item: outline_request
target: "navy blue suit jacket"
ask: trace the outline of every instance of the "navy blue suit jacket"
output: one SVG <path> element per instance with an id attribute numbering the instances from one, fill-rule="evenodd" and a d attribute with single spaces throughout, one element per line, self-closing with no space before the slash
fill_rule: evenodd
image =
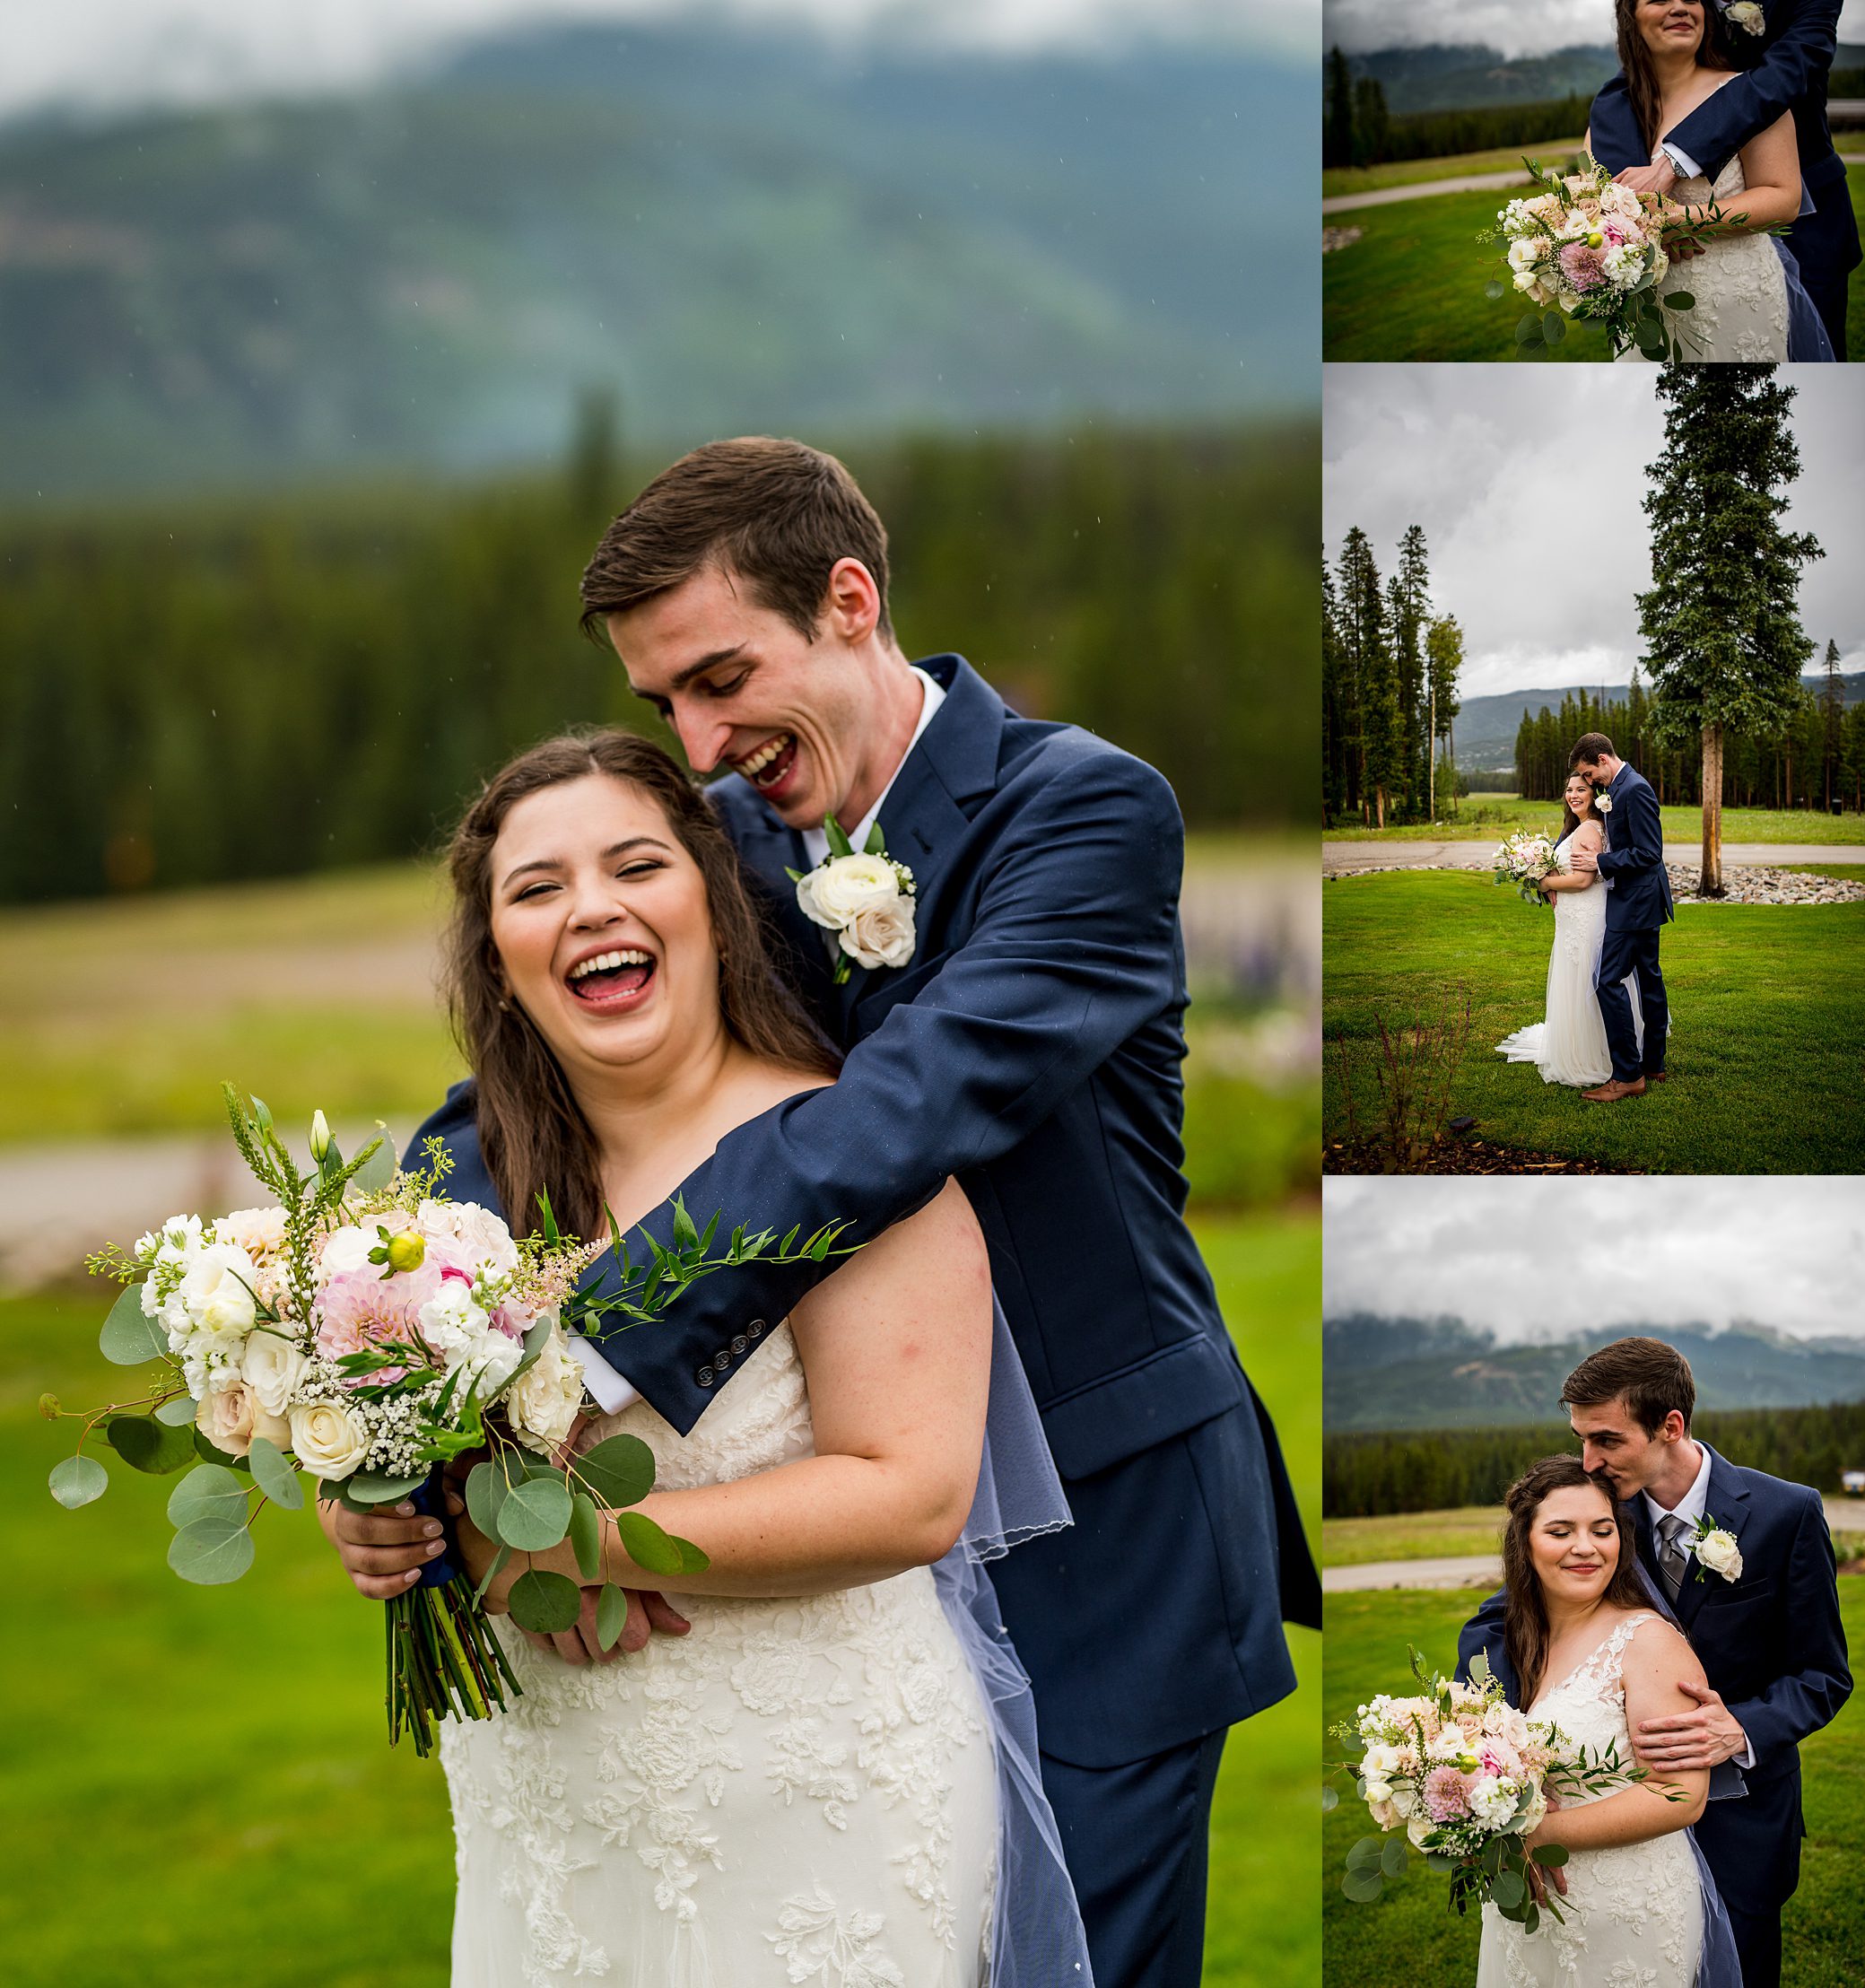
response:
<path id="1" fill-rule="evenodd" d="M 1733 1584 L 1693 1566 L 1684 1580 L 1674 1610 L 1707 1676 L 1748 1737 L 1755 1764 L 1743 1771 L 1721 1766 L 1712 1774 L 1712 1797 L 1746 1782 L 1740 1799 L 1712 1799 L 1695 1831 L 1726 1901 L 1752 1913 L 1770 1911 L 1792 1894 L 1798 1880 L 1802 1820 L 1798 1742 L 1834 1720 L 1852 1690 L 1831 1541 L 1817 1492 L 1729 1462 L 1712 1451 L 1705 1513 L 1737 1538 L 1744 1565 Z M 1480 1648 L 1514 1703 L 1518 1681 L 1503 1644 L 1503 1592 L 1498 1590 L 1464 1628 L 1459 1639 L 1460 1676 Z M 1646 1502 L 1640 1495 L 1630 1501 L 1640 1561 L 1658 1592 L 1656 1543 Z"/>
<path id="2" fill-rule="evenodd" d="M 1653 789 L 1635 770 L 1624 763 L 1607 791 L 1612 806 L 1601 817 L 1606 841 L 1598 859 L 1599 876 L 1612 884 L 1607 898 L 1606 925 L 1612 929 L 1638 929 L 1659 927 L 1674 916 L 1674 903 L 1664 860 L 1661 815 Z"/>
<path id="3" fill-rule="evenodd" d="M 1667 135 L 1713 182 L 1741 147 L 1786 113 L 1793 115 L 1803 189 L 1815 206 L 1793 225 L 1788 240 L 1810 279 L 1822 264 L 1842 274 L 1861 261 L 1859 236 L 1843 162 L 1835 154 L 1826 118 L 1827 79 L 1836 48 L 1842 0 L 1764 0 L 1766 23 L 1750 67 L 1721 87 Z M 1594 157 L 1614 172 L 1649 163 L 1652 153 L 1638 125 L 1622 74 L 1607 83 L 1591 105 L 1590 125 Z M 1750 38 L 1739 29 L 1732 34 L 1739 53 L 1748 55 Z"/>
<path id="4" fill-rule="evenodd" d="M 1024 1545 L 992 1569 L 1007 1624 L 1034 1683 L 1043 1749 L 1080 1766 L 1137 1761 L 1254 1713 L 1293 1688 L 1282 1617 L 1319 1625 L 1319 1587 L 1270 1422 L 1240 1366 L 1182 1212 L 1183 949 L 1177 915 L 1183 829 L 1169 783 L 1154 769 L 1079 728 L 1018 718 L 960 657 L 922 663 L 948 694 L 902 766 L 881 814 L 889 851 L 915 872 L 917 948 L 910 964 L 832 985 L 822 933 L 798 912 L 787 868 L 807 868 L 800 839 L 736 775 L 710 789 L 806 997 L 849 1056 L 841 1077 L 734 1130 L 679 1190 L 693 1215 L 783 1232 L 847 1220 L 869 1237 L 922 1206 L 949 1175 L 963 1186 L 987 1239 L 995 1282 L 1076 1519 L 1069 1531 Z M 696 1285 L 653 1327 L 610 1335 L 603 1354 L 675 1427 L 686 1432 L 739 1371 L 729 1347 L 749 1321 L 781 1319 L 824 1269 L 756 1266 Z M 416 1137 L 440 1134 L 456 1155 L 455 1197 L 490 1199 L 466 1086 Z M 663 1208 L 646 1225 L 667 1241 L 671 1217 Z"/>

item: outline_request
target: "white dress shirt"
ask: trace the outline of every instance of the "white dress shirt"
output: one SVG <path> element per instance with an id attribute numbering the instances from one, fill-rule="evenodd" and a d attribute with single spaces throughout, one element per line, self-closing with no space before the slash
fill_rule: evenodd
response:
<path id="1" fill-rule="evenodd" d="M 1686 1538 L 1695 1534 L 1706 1511 L 1712 1458 L 1708 1448 L 1699 1443 L 1700 1461 L 1697 1473 L 1681 1499 L 1667 1512 L 1647 1491 L 1642 1493 L 1658 1539 L 1663 1539 L 1656 1530 L 1663 1518 L 1672 1514 L 1685 1521 L 1687 1530 Z M 1734 1766 L 1746 1770 L 1756 1764 L 1751 1744 L 1746 1744 L 1740 1753 L 1732 1757 Z"/>
<path id="2" fill-rule="evenodd" d="M 641 1398 L 638 1391 L 607 1362 L 594 1343 L 578 1334 L 568 1334 L 569 1344 L 582 1368 L 588 1391 L 606 1414 L 617 1414 Z M 857 850 L 862 849 L 904 763 L 946 697 L 945 689 L 927 673 L 916 667 L 911 671 L 921 685 L 921 708 L 912 736 L 876 801 L 858 823 L 848 831 L 850 842 Z M 827 837 L 821 826 L 800 832 L 810 867 L 822 863 L 828 852 Z"/>

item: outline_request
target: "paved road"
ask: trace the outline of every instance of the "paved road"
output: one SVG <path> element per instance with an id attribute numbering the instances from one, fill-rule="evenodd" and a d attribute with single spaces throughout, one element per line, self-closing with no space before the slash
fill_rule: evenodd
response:
<path id="1" fill-rule="evenodd" d="M 1341 1592 L 1403 1588 L 1435 1589 L 1495 1585 L 1501 1579 L 1500 1554 L 1493 1554 L 1385 1562 L 1322 1568 L 1323 1592 Z M 1826 1496 L 1823 1500 L 1827 1523 L 1834 1532 L 1865 1533 L 1865 1499 Z"/>
<path id="2" fill-rule="evenodd" d="M 1477 870 L 1489 870 L 1496 843 L 1495 840 L 1417 841 L 1346 841 L 1323 839 L 1321 846 L 1324 875 L 1399 867 L 1443 867 Z M 1746 866 L 1823 864 L 1865 865 L 1865 846 L 1775 844 L 1724 842 L 1721 854 L 1725 865 Z M 1672 860 L 1692 861 L 1698 851 L 1696 843 L 1672 845 Z"/>
<path id="3" fill-rule="evenodd" d="M 1320 204 L 1323 215 L 1360 208 L 1397 203 L 1417 197 L 1474 190 L 1496 189 L 1529 185 L 1529 176 L 1521 168 L 1504 171 L 1457 177 L 1407 184 L 1364 192 L 1325 197 Z"/>

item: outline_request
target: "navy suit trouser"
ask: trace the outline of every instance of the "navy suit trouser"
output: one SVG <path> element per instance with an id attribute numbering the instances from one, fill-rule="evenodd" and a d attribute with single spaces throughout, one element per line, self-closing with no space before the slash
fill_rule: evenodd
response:
<path id="1" fill-rule="evenodd" d="M 1096 1988 L 1197 1988 L 1202 1977 L 1210 1810 L 1226 1732 L 1222 1731 L 1142 1760 L 1109 1768 L 1084 1768 L 1042 1756 L 1042 1780 L 1058 1823 L 1085 1928 Z"/>
<path id="2" fill-rule="evenodd" d="M 1756 1914 L 1739 1910 L 1725 1894 L 1723 1902 L 1729 1914 L 1740 1964 L 1743 1988 L 1779 1988 L 1782 1975 L 1782 1942 L 1781 1910 L 1779 1906 Z"/>
<path id="3" fill-rule="evenodd" d="M 1668 1000 L 1659 959 L 1660 926 L 1616 929 L 1608 925 L 1604 936 L 1596 990 L 1616 1080 L 1630 1083 L 1663 1070 L 1669 1025 Z M 1643 1032 L 1642 1055 L 1625 979 L 1636 974 Z"/>

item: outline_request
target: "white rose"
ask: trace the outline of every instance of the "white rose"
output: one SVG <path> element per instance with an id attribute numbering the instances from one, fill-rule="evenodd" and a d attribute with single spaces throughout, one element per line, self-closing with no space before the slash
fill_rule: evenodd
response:
<path id="1" fill-rule="evenodd" d="M 1765 31 L 1765 20 L 1762 7 L 1753 0 L 1738 0 L 1726 10 L 1726 19 L 1750 33 L 1758 35 Z"/>
<path id="2" fill-rule="evenodd" d="M 255 1259 L 277 1253 L 283 1246 L 286 1232 L 286 1216 L 283 1208 L 275 1206 L 234 1211 L 214 1223 L 217 1240 L 236 1245 Z"/>
<path id="3" fill-rule="evenodd" d="M 294 1407 L 289 1415 L 291 1443 L 301 1464 L 321 1478 L 338 1479 L 349 1477 L 359 1468 L 370 1447 L 370 1435 L 360 1417 L 344 1403 L 332 1401 Z"/>
<path id="4" fill-rule="evenodd" d="M 1696 1542 L 1695 1550 L 1698 1560 L 1704 1567 L 1730 1582 L 1739 1578 L 1742 1571 L 1742 1558 L 1735 1538 L 1730 1532 L 1719 1529 L 1710 1531 Z"/>
<path id="5" fill-rule="evenodd" d="M 199 1334 L 218 1345 L 213 1348 L 230 1356 L 256 1322 L 256 1306 L 252 1290 L 258 1275 L 250 1257 L 232 1243 L 216 1243 L 201 1248 L 176 1291 L 170 1310 L 181 1312 L 188 1335 Z"/>
<path id="6" fill-rule="evenodd" d="M 899 883 L 893 866 L 882 856 L 858 853 L 832 859 L 806 876 L 808 895 L 799 884 L 798 906 L 817 923 L 831 929 L 845 928 L 860 911 L 890 903 L 899 894 Z"/>
<path id="7" fill-rule="evenodd" d="M 584 1396 L 582 1369 L 572 1355 L 554 1338 L 506 1397 L 505 1406 L 515 1434 L 528 1446 L 547 1455 L 553 1452 L 567 1440 Z"/>
<path id="8" fill-rule="evenodd" d="M 318 1275 L 321 1279 L 370 1268 L 370 1252 L 381 1245 L 381 1239 L 374 1227 L 365 1228 L 352 1225 L 335 1230 L 323 1242 L 318 1254 Z"/>
<path id="9" fill-rule="evenodd" d="M 307 1362 L 306 1354 L 292 1340 L 272 1330 L 257 1330 L 247 1339 L 241 1365 L 242 1376 L 267 1416 L 279 1417 L 288 1414 L 292 1398 L 301 1382 Z"/>
<path id="10" fill-rule="evenodd" d="M 916 942 L 913 899 L 901 895 L 890 902 L 858 911 L 841 932 L 841 949 L 864 968 L 903 966 L 912 956 Z"/>
<path id="11" fill-rule="evenodd" d="M 430 1199 L 421 1203 L 413 1224 L 418 1232 L 430 1236 L 443 1236 L 456 1240 L 477 1264 L 492 1264 L 506 1271 L 518 1269 L 520 1255 L 506 1223 L 493 1212 L 475 1203 L 457 1203 Z"/>
<path id="12" fill-rule="evenodd" d="M 196 1426 L 209 1443 L 224 1453 L 238 1458 L 246 1456 L 255 1437 L 263 1437 L 283 1449 L 290 1441 L 291 1430 L 285 1418 L 265 1410 L 253 1389 L 237 1378 L 210 1391 L 202 1398 L 196 1408 Z"/>

